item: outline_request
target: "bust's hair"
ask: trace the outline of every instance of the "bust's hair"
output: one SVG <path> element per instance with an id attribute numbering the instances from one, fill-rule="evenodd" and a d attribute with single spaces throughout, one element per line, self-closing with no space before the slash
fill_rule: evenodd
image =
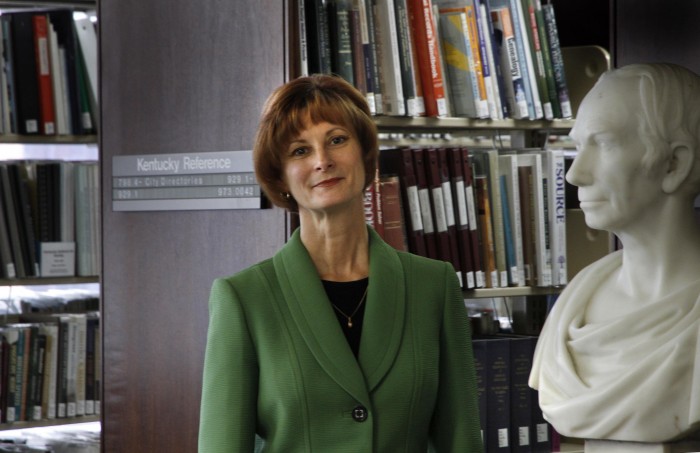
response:
<path id="1" fill-rule="evenodd" d="M 307 120 L 314 124 L 326 122 L 348 128 L 359 142 L 365 167 L 365 188 L 373 181 L 377 165 L 378 149 L 377 129 L 364 96 L 355 88 L 343 79 L 337 76 L 317 74 L 292 80 L 276 89 L 266 101 L 256 136 L 253 152 L 254 166 L 257 179 L 266 195 L 275 205 L 294 211 L 298 208 L 295 199 L 284 195 L 283 168 L 283 157 L 291 143 L 307 125 Z"/>
<path id="2" fill-rule="evenodd" d="M 638 132 L 647 146 L 643 160 L 643 167 L 650 171 L 670 157 L 672 150 L 679 146 L 686 146 L 695 153 L 694 166 L 684 186 L 692 194 L 700 193 L 700 76 L 692 71 L 679 65 L 664 63 L 629 64 L 607 72 L 601 77 L 600 82 L 609 79 L 635 79 L 638 84 L 641 107 Z"/>

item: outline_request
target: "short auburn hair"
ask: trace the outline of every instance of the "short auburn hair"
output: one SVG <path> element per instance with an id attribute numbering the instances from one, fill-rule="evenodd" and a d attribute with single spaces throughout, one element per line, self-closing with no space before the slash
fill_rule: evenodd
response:
<path id="1" fill-rule="evenodd" d="M 283 173 L 283 157 L 291 143 L 307 125 L 306 121 L 316 124 L 326 122 L 347 128 L 351 131 L 360 144 L 365 170 L 365 188 L 373 181 L 377 166 L 378 148 L 377 130 L 365 98 L 357 89 L 340 77 L 331 75 L 316 74 L 309 76 L 296 78 L 276 89 L 266 101 L 256 135 L 253 151 L 254 167 L 257 180 L 267 197 L 276 205 L 295 212 L 298 207 L 294 199 L 283 194 L 285 187 L 282 177 Z"/>

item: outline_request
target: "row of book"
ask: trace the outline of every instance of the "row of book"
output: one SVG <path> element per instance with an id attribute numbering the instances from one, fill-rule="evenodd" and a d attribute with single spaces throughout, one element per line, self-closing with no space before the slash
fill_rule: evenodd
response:
<path id="1" fill-rule="evenodd" d="M 563 286 L 567 282 L 565 171 L 564 153 L 560 150 L 507 151 L 491 149 L 468 149 L 464 147 L 401 147 L 381 150 L 378 176 L 366 193 L 365 212 L 367 222 L 374 227 L 385 240 L 397 249 L 453 263 L 464 289 L 521 286 Z"/>
<path id="2" fill-rule="evenodd" d="M 0 19 L 2 35 L 0 42 L 1 63 L 3 69 L 0 73 L 0 133 L 30 135 L 80 135 L 96 133 L 97 120 L 97 43 L 95 26 L 85 14 L 75 16 L 72 10 L 62 9 L 45 12 L 23 12 L 3 13 Z"/>
<path id="3" fill-rule="evenodd" d="M 94 276 L 99 274 L 100 239 L 99 234 L 99 168 L 97 162 L 47 161 L 12 161 L 0 163 L 0 262 L 2 266 L 0 277 L 10 279 L 16 278 L 70 276 Z M 47 252 L 55 250 L 53 255 Z"/>
<path id="4" fill-rule="evenodd" d="M 316 73 L 334 73 L 354 84 L 366 97 L 373 113 L 400 116 L 462 117 L 490 119 L 540 119 L 571 118 L 572 112 L 553 6 L 537 0 L 297 0 L 299 70 L 301 75 Z"/>
<path id="5" fill-rule="evenodd" d="M 2 423 L 43 420 L 99 414 L 101 372 L 100 333 L 99 315 L 95 312 L 80 314 L 48 314 L 20 315 L 19 322 L 6 324 L 0 327 L 0 419 Z"/>
<path id="6" fill-rule="evenodd" d="M 482 337 L 476 336 L 472 339 L 474 353 L 480 416 L 485 452 L 551 452 L 557 437 L 551 426 L 544 418 L 539 405 L 537 391 L 528 386 L 528 382 L 537 340 L 536 336 L 502 334 Z"/>

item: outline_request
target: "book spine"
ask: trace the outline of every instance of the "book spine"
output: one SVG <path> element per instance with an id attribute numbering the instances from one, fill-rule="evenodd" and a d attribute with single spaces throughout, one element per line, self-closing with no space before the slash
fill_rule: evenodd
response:
<path id="1" fill-rule="evenodd" d="M 522 0 L 522 6 L 530 49 L 533 61 L 534 75 L 543 111 L 544 119 L 551 120 L 554 118 L 552 104 L 549 97 L 549 93 L 547 85 L 543 51 L 538 28 L 535 9 L 534 0 Z"/>
<path id="2" fill-rule="evenodd" d="M 506 7 L 492 10 L 492 22 L 495 30 L 501 37 L 500 53 L 506 91 L 506 97 L 508 101 L 510 116 L 515 119 L 521 119 L 528 118 L 529 114 L 525 94 L 525 86 L 522 73 L 522 68 L 520 59 L 518 55 L 513 26 L 509 9 Z"/>
<path id="3" fill-rule="evenodd" d="M 409 12 L 419 66 L 421 70 L 420 77 L 422 84 L 426 115 L 433 117 L 445 116 L 447 112 L 444 83 L 440 60 L 440 53 L 432 2 L 431 0 L 408 0 Z"/>
<path id="4" fill-rule="evenodd" d="M 539 119 L 543 117 L 543 111 L 536 79 L 536 75 L 534 67 L 533 56 L 530 50 L 526 19 L 523 10 L 521 0 L 510 0 L 513 29 L 515 35 L 517 48 L 520 60 L 523 64 L 522 69 L 526 97 L 528 104 L 529 119 Z"/>
<path id="5" fill-rule="evenodd" d="M 568 283 L 567 255 L 566 246 L 566 205 L 565 188 L 566 184 L 565 177 L 566 172 L 563 151 L 559 150 L 549 150 L 548 161 L 548 181 L 549 194 L 548 198 L 549 204 L 550 242 L 551 252 L 552 258 L 551 262 L 552 270 L 552 284 L 556 286 L 562 286 Z"/>
<path id="6" fill-rule="evenodd" d="M 375 38 L 377 42 L 377 52 L 379 63 L 378 67 L 380 84 L 382 95 L 382 111 L 384 115 L 401 116 L 406 115 L 403 87 L 401 76 L 397 30 L 396 25 L 394 0 L 373 0 L 375 7 Z"/>
<path id="7" fill-rule="evenodd" d="M 545 74 L 545 82 L 549 100 L 551 104 L 553 118 L 561 118 L 562 114 L 557 92 L 550 51 L 549 40 L 547 33 L 541 1 L 539 0 L 532 0 L 534 5 L 538 36 L 541 48 L 541 52 Z"/>
<path id="8" fill-rule="evenodd" d="M 489 184 L 489 189 L 491 209 L 496 265 L 498 273 L 498 286 L 503 287 L 508 287 L 508 269 L 506 257 L 506 242 L 504 225 L 500 178 L 498 154 L 498 150 L 488 150 L 486 153 L 488 160 L 488 173 L 487 177 Z"/>
<path id="9" fill-rule="evenodd" d="M 56 133 L 55 126 L 55 117 L 50 55 L 48 31 L 48 23 L 47 16 L 42 14 L 37 14 L 32 17 L 34 34 L 34 45 L 40 105 L 40 132 L 45 135 L 52 135 Z"/>
<path id="10" fill-rule="evenodd" d="M 414 59 L 415 54 L 410 27 L 410 22 L 408 12 L 407 0 L 395 0 L 395 16 L 398 38 L 398 53 L 400 65 L 402 85 L 406 104 L 406 115 L 416 117 L 425 115 L 425 104 L 422 95 L 422 89 L 418 87 L 421 83 Z"/>
<path id="11" fill-rule="evenodd" d="M 547 31 L 550 55 L 552 63 L 558 99 L 561 109 L 561 117 L 565 119 L 572 118 L 573 114 L 568 89 L 565 73 L 563 58 L 561 51 L 555 17 L 554 8 L 550 3 L 542 5 L 544 17 L 545 27 Z"/>
<path id="12" fill-rule="evenodd" d="M 398 250 L 404 251 L 408 250 L 404 227 L 405 223 L 403 217 L 400 189 L 399 176 L 387 176 L 380 179 L 380 188 L 382 203 L 382 216 L 384 223 L 384 240 L 390 245 Z"/>
<path id="13" fill-rule="evenodd" d="M 327 3 L 330 45 L 331 65 L 331 71 L 340 76 L 353 86 L 355 84 L 352 51 L 352 43 L 349 11 L 350 7 L 349 3 L 345 0 L 332 0 Z"/>
<path id="14" fill-rule="evenodd" d="M 488 110 L 488 117 L 492 119 L 503 119 L 501 109 L 500 93 L 495 72 L 491 38 L 488 25 L 486 21 L 488 17 L 485 6 L 478 1 L 474 6 L 475 24 L 475 28 L 479 45 L 479 52 L 481 59 L 481 63 L 484 83 L 484 87 L 486 91 Z"/>
<path id="15" fill-rule="evenodd" d="M 377 113 L 376 109 L 375 92 L 376 90 L 374 77 L 375 65 L 375 59 L 373 43 L 373 36 L 370 35 L 370 26 L 368 17 L 367 4 L 365 0 L 354 0 L 353 8 L 357 11 L 357 33 L 359 33 L 361 48 L 359 51 L 362 62 L 360 66 L 364 72 L 356 76 L 356 83 L 361 83 L 358 81 L 363 80 L 361 84 L 365 87 L 364 91 L 371 114 L 374 115 Z"/>
<path id="16" fill-rule="evenodd" d="M 13 47 L 12 51 L 13 59 L 14 79 L 17 103 L 18 133 L 32 135 L 40 133 L 40 104 L 34 44 L 34 37 L 32 17 L 32 13 L 13 13 L 11 17 L 11 39 Z"/>
<path id="17" fill-rule="evenodd" d="M 463 288 L 472 289 L 476 286 L 474 273 L 474 269 L 469 231 L 469 223 L 468 210 L 465 192 L 465 183 L 462 171 L 461 152 L 460 148 L 451 148 L 447 150 L 448 158 L 449 177 L 451 182 L 451 186 L 454 210 L 456 214 L 455 218 L 458 242 L 459 257 L 463 276 Z"/>
<path id="18" fill-rule="evenodd" d="M 426 178 L 425 164 L 422 149 L 412 149 L 413 161 L 413 167 L 415 172 L 418 191 L 418 197 L 426 247 L 426 256 L 435 259 L 439 258 L 436 239 L 436 230 L 432 213 L 430 190 Z"/>
<path id="19" fill-rule="evenodd" d="M 437 257 L 443 261 L 452 262 L 452 251 L 450 247 L 448 228 L 443 189 L 440 179 L 440 173 L 436 148 L 425 148 L 423 151 L 424 168 L 426 172 L 426 178 L 430 194 L 430 204 L 432 216 L 435 227 L 435 235 L 437 246 Z"/>

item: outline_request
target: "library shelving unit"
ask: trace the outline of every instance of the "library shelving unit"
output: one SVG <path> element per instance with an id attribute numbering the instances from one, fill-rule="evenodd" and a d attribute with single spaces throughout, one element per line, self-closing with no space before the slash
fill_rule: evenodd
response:
<path id="1" fill-rule="evenodd" d="M 99 135 L 103 191 L 103 266 L 101 278 L 104 352 L 103 451 L 193 452 L 197 449 L 202 363 L 207 331 L 207 298 L 213 277 L 233 273 L 273 254 L 284 242 L 288 233 L 287 216 L 279 209 L 238 211 L 114 212 L 111 208 L 112 158 L 125 155 L 251 149 L 262 104 L 272 90 L 291 77 L 291 0 L 259 0 L 176 2 L 165 0 L 100 0 L 101 131 Z M 700 36 L 695 31 L 700 3 L 690 0 L 670 3 L 662 0 L 554 0 L 562 46 L 597 44 L 609 49 L 615 66 L 643 60 L 664 59 L 700 70 Z"/>
<path id="2" fill-rule="evenodd" d="M 96 161 L 98 157 L 97 145 L 98 141 L 97 135 L 22 135 L 11 133 L 0 134 L 0 161 L 29 160 L 81 160 Z M 99 275 L 92 276 L 50 277 L 0 278 L 0 289 L 11 291 L 18 286 L 31 293 L 34 289 L 40 292 L 47 288 L 66 288 L 77 287 L 81 288 L 99 286 Z M 25 12 L 30 11 L 41 12 L 59 8 L 67 8 L 79 11 L 94 10 L 96 6 L 95 0 L 65 0 L 61 1 L 43 0 L 1 0 L 0 7 L 1 13 Z M 8 431 L 44 427 L 55 427 L 79 423 L 100 422 L 100 415 L 85 415 L 87 416 L 67 417 L 29 421 L 18 421 L 0 424 L 0 431 L 6 432 L 5 437 L 12 437 Z M 17 321 L 17 315 L 0 315 L 0 324 Z"/>

